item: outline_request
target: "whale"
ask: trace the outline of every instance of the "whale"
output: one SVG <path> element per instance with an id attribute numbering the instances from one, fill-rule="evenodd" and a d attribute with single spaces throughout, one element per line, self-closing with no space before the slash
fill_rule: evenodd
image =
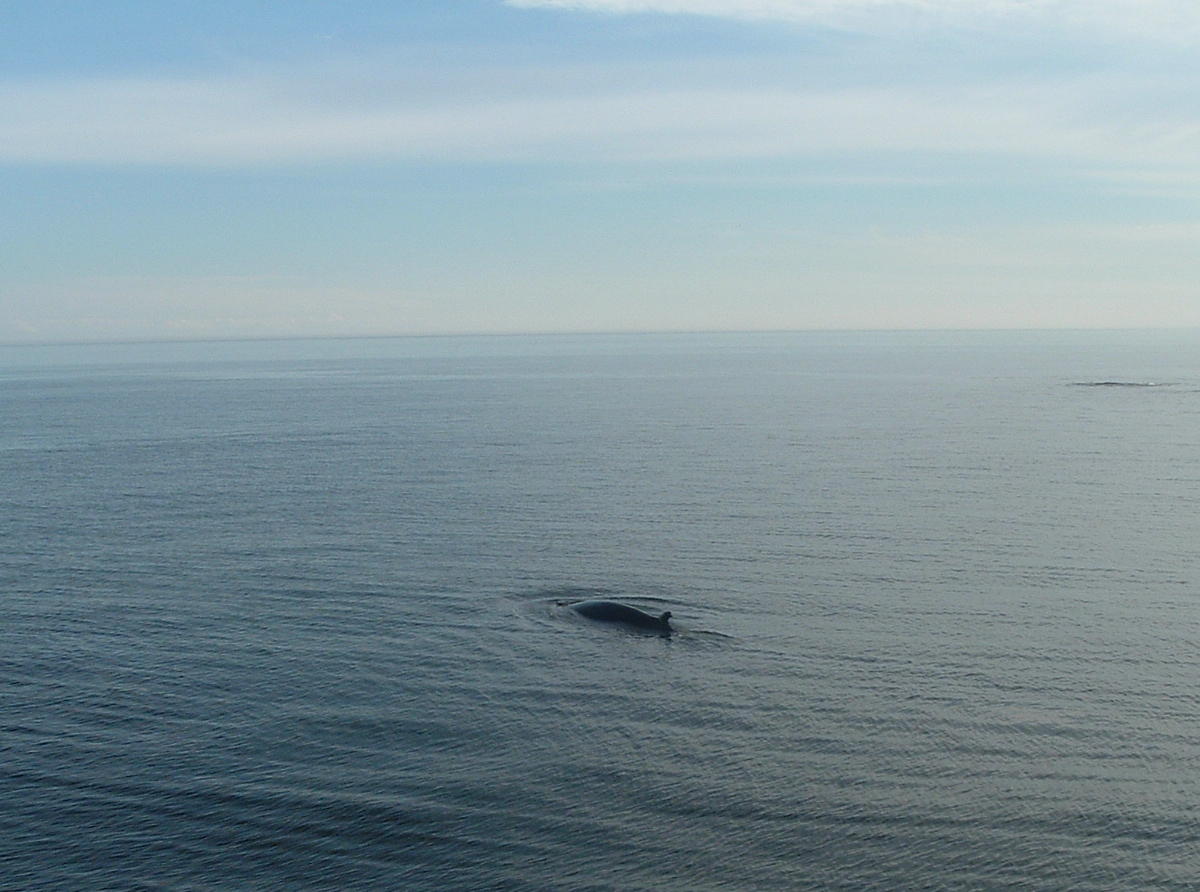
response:
<path id="1" fill-rule="evenodd" d="M 575 612 L 583 616 L 594 620 L 617 623 L 638 628 L 657 631 L 668 634 L 673 630 L 669 623 L 672 614 L 667 610 L 656 616 L 645 612 L 637 608 L 614 601 L 602 600 L 587 600 L 567 605 Z"/>

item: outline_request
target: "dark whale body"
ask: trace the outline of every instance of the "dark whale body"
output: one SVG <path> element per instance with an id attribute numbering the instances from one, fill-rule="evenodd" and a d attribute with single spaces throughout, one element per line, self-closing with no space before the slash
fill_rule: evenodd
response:
<path id="1" fill-rule="evenodd" d="M 668 610 L 657 617 L 630 606 L 613 601 L 599 600 L 589 600 L 569 605 L 571 609 L 583 616 L 596 620 L 620 623 L 636 627 L 668 633 L 672 631 L 669 621 L 671 614 Z"/>

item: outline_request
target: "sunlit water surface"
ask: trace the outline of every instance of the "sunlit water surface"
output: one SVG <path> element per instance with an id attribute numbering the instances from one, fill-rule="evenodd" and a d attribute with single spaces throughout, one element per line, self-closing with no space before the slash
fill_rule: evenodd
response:
<path id="1" fill-rule="evenodd" d="M 833 334 L 437 339 L 0 349 L 0 886 L 67 889 L 1193 889 L 1200 883 L 1200 333 Z M 599 596 L 675 615 L 669 638 L 592 622 L 559 604 Z"/>

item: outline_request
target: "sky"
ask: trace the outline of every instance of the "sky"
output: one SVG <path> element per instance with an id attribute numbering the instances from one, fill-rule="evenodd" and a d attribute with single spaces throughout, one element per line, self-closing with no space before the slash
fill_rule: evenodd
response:
<path id="1" fill-rule="evenodd" d="M 1200 7 L 1192 0 L 248 0 L 41 0 L 0 1 L 0 342 L 524 332 L 1200 326 Z"/>

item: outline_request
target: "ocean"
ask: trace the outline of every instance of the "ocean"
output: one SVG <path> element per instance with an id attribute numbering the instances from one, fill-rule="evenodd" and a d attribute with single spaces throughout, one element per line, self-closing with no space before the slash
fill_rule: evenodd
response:
<path id="1" fill-rule="evenodd" d="M 1198 889 L 1200 881 L 1200 332 L 930 332 L 532 336 L 0 347 L 0 888 L 17 890 L 470 889 L 641 890 Z M 597 597 L 673 614 L 671 636 L 592 621 L 563 605 Z"/>

